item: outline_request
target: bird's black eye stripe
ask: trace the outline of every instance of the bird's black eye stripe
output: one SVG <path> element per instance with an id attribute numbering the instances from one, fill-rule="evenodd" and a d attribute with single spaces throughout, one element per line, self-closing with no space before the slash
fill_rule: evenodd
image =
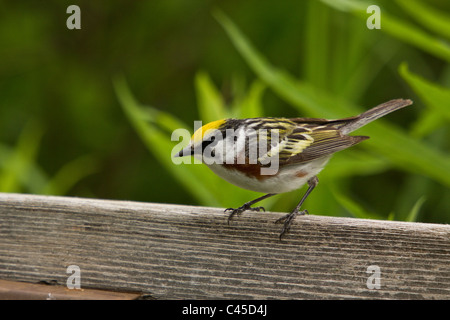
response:
<path id="1" fill-rule="evenodd" d="M 216 141 L 216 137 L 214 135 L 212 136 L 208 139 L 204 140 L 202 143 L 202 150 L 204 150 L 207 146 L 211 145 L 212 147 L 212 144 Z"/>

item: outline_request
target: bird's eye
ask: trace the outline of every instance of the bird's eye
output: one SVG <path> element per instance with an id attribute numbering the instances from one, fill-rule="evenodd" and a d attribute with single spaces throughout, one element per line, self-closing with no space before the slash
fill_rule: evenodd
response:
<path id="1" fill-rule="evenodd" d="M 212 136 L 207 139 L 205 139 L 202 143 L 202 150 L 203 150 L 208 146 L 213 146 L 213 144 L 216 140 L 216 136 L 212 135 L 214 136 Z"/>

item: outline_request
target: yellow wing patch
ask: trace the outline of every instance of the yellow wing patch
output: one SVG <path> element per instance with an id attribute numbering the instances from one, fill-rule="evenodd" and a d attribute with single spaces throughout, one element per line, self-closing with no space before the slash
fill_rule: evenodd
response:
<path id="1" fill-rule="evenodd" d="M 191 140 L 195 143 L 202 141 L 206 132 L 209 130 L 211 130 L 218 129 L 226 120 L 224 119 L 222 120 L 217 120 L 209 123 L 205 125 L 200 128 L 192 135 Z"/>
<path id="2" fill-rule="evenodd" d="M 272 146 L 268 152 L 260 157 L 258 160 L 264 160 L 267 158 L 277 156 L 281 159 L 286 159 L 298 154 L 302 153 L 305 149 L 314 143 L 314 139 L 315 138 L 311 137 L 312 130 L 308 128 L 302 128 L 302 130 L 298 132 L 293 133 L 293 128 L 286 127 L 286 130 L 280 130 L 281 134 L 276 145 Z"/>
<path id="3" fill-rule="evenodd" d="M 308 134 L 300 134 L 302 135 L 292 136 L 287 139 L 283 140 L 280 144 L 283 148 L 280 150 L 286 151 L 290 151 L 288 152 L 294 155 L 301 153 L 308 147 L 314 143 L 315 139 Z M 301 139 L 297 137 L 301 136 Z"/>

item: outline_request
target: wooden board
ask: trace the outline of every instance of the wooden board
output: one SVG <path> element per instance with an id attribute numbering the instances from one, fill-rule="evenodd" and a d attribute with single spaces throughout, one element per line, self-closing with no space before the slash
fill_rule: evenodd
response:
<path id="1" fill-rule="evenodd" d="M 70 289 L 65 286 L 37 283 L 39 284 L 4 280 L 0 280 L 0 300 L 133 300 L 140 299 L 142 295 L 135 293 L 110 291 L 90 289 Z"/>
<path id="2" fill-rule="evenodd" d="M 289 234 L 280 242 L 278 236 L 281 226 L 273 223 L 282 213 L 244 213 L 229 224 L 223 209 L 202 207 L 132 202 L 0 193 L 0 279 L 35 283 L 42 281 L 65 285 L 71 273 L 67 273 L 68 266 L 75 265 L 80 268 L 81 288 L 140 292 L 157 299 L 334 299 L 338 298 L 413 299 L 450 299 L 450 225 L 369 220 L 308 215 L 297 217 Z"/>

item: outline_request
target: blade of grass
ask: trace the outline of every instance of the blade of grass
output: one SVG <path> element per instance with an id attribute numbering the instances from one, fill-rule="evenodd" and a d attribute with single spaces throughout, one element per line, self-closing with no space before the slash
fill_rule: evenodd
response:
<path id="1" fill-rule="evenodd" d="M 446 14 L 443 12 L 428 5 L 421 1 L 415 0 L 396 0 L 397 4 L 401 6 L 404 11 L 405 11 L 419 23 L 430 30 L 450 40 L 450 15 Z"/>
<path id="2" fill-rule="evenodd" d="M 330 44 L 329 24 L 330 18 L 329 13 L 329 9 L 321 3 L 317 1 L 308 1 L 308 11 L 306 24 L 307 28 L 306 33 L 306 43 L 305 47 L 306 55 L 304 68 L 306 80 L 318 87 L 324 89 L 328 87 L 328 81 L 329 57 L 328 52 L 330 52 L 329 44 Z"/>
<path id="3" fill-rule="evenodd" d="M 277 93 L 288 101 L 293 104 L 302 106 L 305 111 L 312 115 L 331 116 L 333 113 L 317 104 L 314 101 L 309 95 L 305 95 L 302 91 L 298 90 L 298 84 L 289 74 L 271 66 L 269 62 L 258 51 L 254 49 L 250 43 L 231 20 L 220 10 L 216 10 L 212 13 L 225 30 L 235 46 L 246 61 L 259 77 Z"/>
<path id="4" fill-rule="evenodd" d="M 153 108 L 146 106 L 140 106 L 142 111 L 141 116 L 142 116 L 142 120 L 153 124 L 161 128 L 167 133 L 171 133 L 175 130 L 181 128 L 187 128 L 188 126 L 183 122 L 166 112 Z"/>
<path id="5" fill-rule="evenodd" d="M 427 108 L 420 113 L 417 120 L 413 125 L 410 131 L 411 136 L 421 138 L 429 134 L 430 134 L 438 128 L 445 126 L 447 123 L 446 119 L 442 117 L 439 113 L 435 112 L 430 112 Z"/>
<path id="6" fill-rule="evenodd" d="M 222 119 L 229 118 L 229 114 L 225 108 L 224 103 L 222 97 L 216 87 L 215 87 L 207 73 L 203 72 L 198 72 L 195 79 L 195 84 L 197 93 L 200 118 L 205 122 L 204 124 L 217 120 Z"/>
<path id="7" fill-rule="evenodd" d="M 31 168 L 35 165 L 38 151 L 43 133 L 43 129 L 40 124 L 32 121 L 25 126 L 20 136 L 14 151 L 10 154 L 9 158 L 3 161 L 3 170 L 0 171 L 0 192 L 22 192 L 22 185 L 21 181 L 26 181 Z"/>
<path id="8" fill-rule="evenodd" d="M 99 166 L 97 160 L 92 156 L 87 155 L 77 158 L 63 166 L 47 184 L 41 193 L 51 195 L 64 195 L 68 193 L 72 187 L 82 179 L 87 176 L 92 174 L 98 171 Z"/>
<path id="9" fill-rule="evenodd" d="M 449 121 L 450 121 L 450 88 L 445 88 L 426 80 L 423 78 L 409 71 L 407 64 L 403 63 L 399 68 L 400 74 L 403 78 L 414 91 L 425 103 L 430 109 L 429 111 L 436 112 L 442 117 Z"/>
<path id="10" fill-rule="evenodd" d="M 425 51 L 435 56 L 450 62 L 450 46 L 437 37 L 431 35 L 409 23 L 396 18 L 390 15 L 382 7 L 381 16 L 381 28 L 380 30 L 402 41 Z M 369 2 L 348 0 L 320 0 L 337 9 L 345 12 L 349 12 L 363 20 L 366 21 L 369 15 L 366 11 L 368 6 L 374 4 Z"/>
<path id="11" fill-rule="evenodd" d="M 385 158 L 377 156 L 360 149 L 352 149 L 345 152 L 336 154 L 330 161 L 330 162 L 327 166 L 330 170 L 326 174 L 332 179 L 337 179 L 357 175 L 357 176 L 366 175 L 370 175 L 380 173 L 386 170 L 390 167 L 390 163 Z"/>
<path id="12" fill-rule="evenodd" d="M 417 221 L 417 218 L 421 208 L 424 203 L 427 197 L 423 196 L 419 198 L 413 207 L 408 215 L 407 219 L 404 221 L 413 222 Z"/>
<path id="13" fill-rule="evenodd" d="M 262 100 L 262 96 L 267 86 L 262 82 L 256 79 L 252 84 L 246 96 L 242 100 L 239 105 L 237 117 L 240 118 L 249 118 L 262 117 L 264 114 L 261 101 Z"/>
<path id="14" fill-rule="evenodd" d="M 423 176 L 419 175 L 412 175 L 405 177 L 402 183 L 403 187 L 399 189 L 398 193 L 396 195 L 396 202 L 392 209 L 397 213 L 395 219 L 400 220 L 407 221 L 409 216 L 411 216 L 411 210 L 420 198 L 421 198 L 425 195 L 428 195 L 432 197 L 434 191 L 435 183 L 429 179 Z"/>
<path id="15" fill-rule="evenodd" d="M 348 78 L 345 79 L 342 84 L 341 95 L 350 101 L 358 101 L 365 93 L 370 91 L 373 81 L 382 69 L 382 68 L 388 64 L 400 47 L 400 44 L 391 38 L 385 37 L 374 42 L 370 42 L 369 44 L 376 54 L 377 59 L 365 52 L 361 52 L 362 56 L 361 57 L 355 56 L 348 58 L 357 62 L 357 64 Z M 361 34 L 367 45 L 368 40 L 361 31 L 356 33 Z M 360 39 L 359 47 L 363 47 L 364 43 Z M 353 28 L 359 30 L 362 28 Z"/>
<path id="16" fill-rule="evenodd" d="M 21 188 L 20 189 L 33 194 L 40 194 L 49 181 L 47 176 L 40 167 L 38 167 L 36 163 L 32 162 L 26 175 L 21 175 L 17 177 L 20 181 Z M 2 175 L 3 170 L 8 170 L 7 165 L 10 160 L 14 155 L 15 150 L 5 145 L 0 145 L 0 176 Z M 4 179 L 0 177 L 0 181 Z"/>
<path id="17" fill-rule="evenodd" d="M 332 184 L 331 190 L 334 197 L 340 205 L 346 209 L 353 217 L 365 219 L 384 219 L 384 217 L 374 213 L 368 211 L 350 197 L 344 194 L 341 190 L 342 186 L 337 186 Z"/>

